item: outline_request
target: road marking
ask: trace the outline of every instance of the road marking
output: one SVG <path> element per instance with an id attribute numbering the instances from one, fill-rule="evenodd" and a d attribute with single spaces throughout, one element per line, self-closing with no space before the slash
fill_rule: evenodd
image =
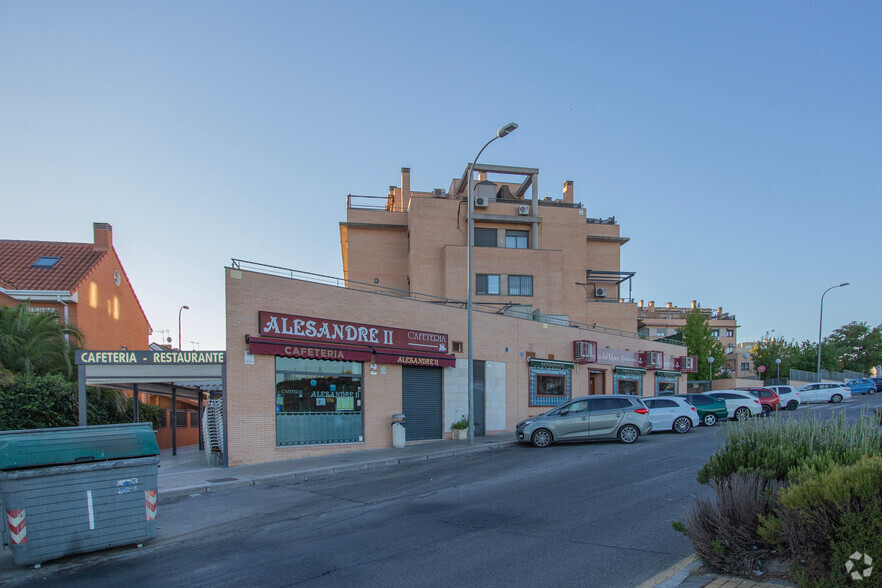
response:
<path id="1" fill-rule="evenodd" d="M 95 527 L 94 524 L 94 514 L 93 507 L 92 494 L 91 490 L 86 490 L 87 498 L 87 504 L 89 523 L 89 529 L 93 531 Z"/>

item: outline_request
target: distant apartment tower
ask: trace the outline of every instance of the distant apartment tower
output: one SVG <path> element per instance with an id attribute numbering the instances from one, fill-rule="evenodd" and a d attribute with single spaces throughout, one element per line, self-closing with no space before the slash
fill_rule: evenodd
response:
<path id="1" fill-rule="evenodd" d="M 630 273 L 620 270 L 620 247 L 630 239 L 621 236 L 614 217 L 603 219 L 588 217 L 582 204 L 574 201 L 573 181 L 565 181 L 560 199 L 538 198 L 539 169 L 480 164 L 475 166 L 478 181 L 474 184 L 473 300 L 475 305 L 502 314 L 561 324 L 572 322 L 636 333 L 636 306 L 630 298 Z M 467 294 L 467 262 L 468 226 L 467 186 L 468 166 L 460 178 L 454 178 L 448 188 L 424 192 L 412 191 L 410 168 L 401 168 L 401 186 L 390 186 L 387 197 L 348 196 L 346 221 L 340 223 L 344 275 L 346 280 L 374 285 L 402 296 L 431 295 L 441 301 L 465 301 Z M 488 181 L 488 175 L 504 180 Z"/>
<path id="2" fill-rule="evenodd" d="M 654 301 L 650 301 L 645 306 L 642 299 L 637 306 L 638 326 L 638 334 L 651 339 L 661 339 L 675 335 L 677 331 L 685 326 L 687 315 L 697 309 L 707 318 L 713 337 L 722 344 L 726 358 L 724 368 L 735 374 L 739 366 L 735 353 L 737 344 L 737 325 L 735 315 L 723 312 L 722 307 L 713 308 L 701 308 L 694 299 L 689 307 L 678 307 L 669 302 L 663 307 L 656 306 Z"/>

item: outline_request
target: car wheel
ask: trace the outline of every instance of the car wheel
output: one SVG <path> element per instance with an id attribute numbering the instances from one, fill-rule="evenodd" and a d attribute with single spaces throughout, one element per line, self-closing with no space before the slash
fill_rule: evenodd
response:
<path id="1" fill-rule="evenodd" d="M 634 443 L 639 437 L 639 431 L 637 427 L 629 424 L 624 426 L 619 430 L 618 434 L 618 438 L 622 443 L 629 444 Z"/>
<path id="2" fill-rule="evenodd" d="M 542 448 L 546 447 L 550 445 L 552 441 L 552 436 L 550 432 L 546 429 L 538 429 L 532 434 L 531 438 L 531 442 L 533 446 L 538 448 Z"/>
<path id="3" fill-rule="evenodd" d="M 679 417 L 674 421 L 672 429 L 677 433 L 682 434 L 689 432 L 692 428 L 692 424 L 691 420 L 687 417 Z"/>
<path id="4" fill-rule="evenodd" d="M 794 411 L 798 409 L 799 403 L 795 400 L 790 400 L 787 404 L 786 408 L 788 409 L 786 410 Z"/>
<path id="5" fill-rule="evenodd" d="M 715 414 L 711 413 L 707 413 L 702 419 L 702 423 L 706 426 L 713 426 L 717 423 L 717 418 Z"/>
<path id="6" fill-rule="evenodd" d="M 872 395 L 876 393 L 876 389 L 870 388 L 867 393 L 867 394 Z"/>
<path id="7" fill-rule="evenodd" d="M 762 408 L 762 415 L 763 417 L 767 417 L 771 413 L 771 409 L 769 405 L 762 405 L 761 410 Z"/>
<path id="8" fill-rule="evenodd" d="M 834 394 L 831 398 L 830 402 L 835 403 L 840 403 L 843 399 L 843 397 L 839 394 Z"/>
<path id="9" fill-rule="evenodd" d="M 750 416 L 750 409 L 742 406 L 737 409 L 734 414 L 734 420 L 739 421 L 747 420 Z"/>

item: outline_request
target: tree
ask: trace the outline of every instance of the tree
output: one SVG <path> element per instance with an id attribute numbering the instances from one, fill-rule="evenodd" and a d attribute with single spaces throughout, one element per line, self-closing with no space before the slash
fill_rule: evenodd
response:
<path id="1" fill-rule="evenodd" d="M 822 364 L 827 365 L 832 364 L 833 371 L 849 370 L 868 373 L 872 367 L 882 363 L 882 325 L 872 328 L 865 322 L 852 322 L 837 329 L 828 337 L 824 341 L 824 346 L 822 350 Z M 825 355 L 833 362 L 824 362 Z"/>
<path id="2" fill-rule="evenodd" d="M 70 379 L 74 374 L 73 350 L 84 341 L 81 333 L 74 327 L 64 324 L 57 314 L 49 312 L 32 312 L 27 301 L 8 308 L 0 308 L 0 384 L 9 384 L 17 374 L 28 376 L 50 374 L 59 374 Z"/>
<path id="3" fill-rule="evenodd" d="M 780 372 L 785 378 L 789 376 L 789 369 L 801 369 L 794 367 L 799 348 L 795 342 L 787 342 L 782 338 L 770 339 L 767 332 L 766 337 L 751 350 L 751 355 L 756 373 L 761 378 L 772 378 L 777 377 L 778 370 L 777 359 L 781 359 Z M 759 370 L 759 366 L 765 366 L 766 371 L 762 374 Z"/>
<path id="4" fill-rule="evenodd" d="M 724 365 L 725 354 L 722 345 L 712 334 L 708 319 L 697 308 L 688 313 L 686 319 L 686 324 L 682 329 L 678 329 L 678 333 L 682 333 L 689 355 L 696 356 L 698 360 L 698 373 L 690 374 L 688 379 L 703 380 L 710 370 L 705 367 L 709 364 L 707 360 L 711 355 L 714 359 L 713 366 L 714 378 L 724 377 L 720 372 Z"/>

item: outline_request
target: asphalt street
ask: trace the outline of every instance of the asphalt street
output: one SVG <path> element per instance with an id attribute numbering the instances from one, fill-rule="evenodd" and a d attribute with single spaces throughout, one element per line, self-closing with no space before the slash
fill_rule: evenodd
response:
<path id="1" fill-rule="evenodd" d="M 158 539 L 140 549 L 128 548 L 58 560 L 37 569 L 3 569 L 0 583 L 69 586 L 133 585 L 250 586 L 362 586 L 535 585 L 636 586 L 693 552 L 689 541 L 671 528 L 671 521 L 680 518 L 694 495 L 708 495 L 708 489 L 694 481 L 697 472 L 718 445 L 725 424 L 710 428 L 700 427 L 687 434 L 655 433 L 629 446 L 614 442 L 577 443 L 537 449 L 524 445 L 471 455 L 450 457 L 277 484 L 248 487 L 161 502 Z M 882 405 L 882 396 L 858 397 L 840 404 L 805 407 L 794 413 L 782 413 L 781 418 L 824 418 L 843 410 L 852 421 L 863 409 Z"/>

